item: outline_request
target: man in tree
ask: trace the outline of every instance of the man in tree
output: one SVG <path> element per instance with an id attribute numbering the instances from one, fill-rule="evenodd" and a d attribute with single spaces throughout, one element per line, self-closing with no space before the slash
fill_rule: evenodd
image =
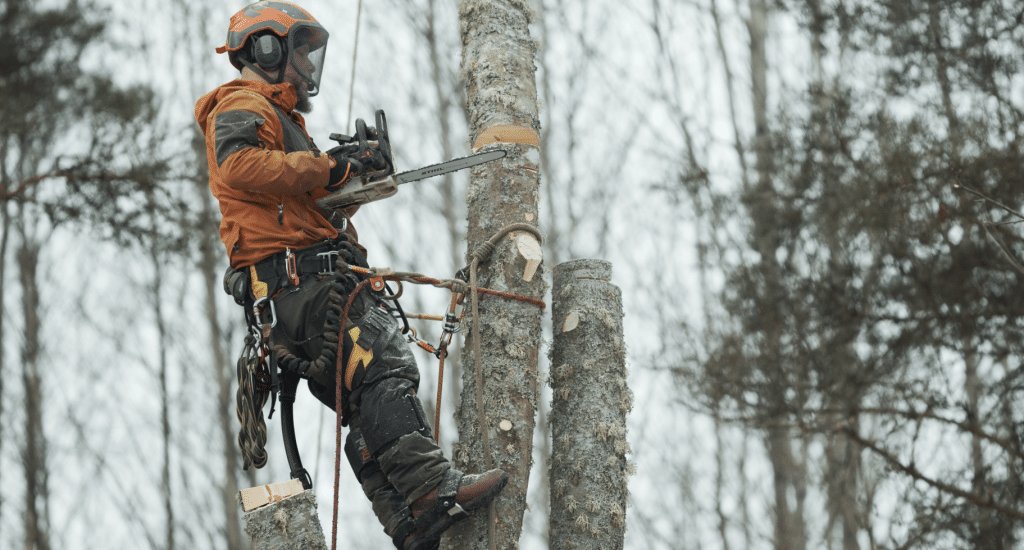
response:
<path id="1" fill-rule="evenodd" d="M 366 266 L 365 253 L 349 220 L 355 209 L 332 213 L 319 208 L 314 201 L 342 187 L 354 176 L 388 169 L 391 160 L 374 146 L 343 145 L 321 154 L 306 132 L 302 114 L 310 111 L 309 97 L 318 93 L 328 33 L 309 13 L 294 4 L 264 0 L 244 8 L 231 18 L 226 45 L 220 47 L 242 76 L 215 89 L 196 102 L 196 118 L 206 137 L 211 192 L 219 201 L 222 217 L 220 232 L 233 268 L 247 273 L 250 281 L 246 303 L 272 305 L 266 309 L 277 318 L 269 338 L 283 368 L 307 379 L 311 392 L 326 405 L 335 408 L 335 365 L 338 337 L 344 338 L 340 362 L 344 367 L 341 419 L 350 429 L 345 446 L 346 454 L 379 520 L 397 548 L 422 550 L 436 547 L 441 533 L 472 510 L 488 504 L 506 484 L 509 476 L 498 468 L 472 476 L 453 469 L 431 437 L 431 430 L 416 394 L 419 381 L 418 368 L 394 318 L 382 306 L 378 295 L 364 291 L 355 298 L 348 319 L 338 322 L 339 287 L 351 293 L 359 279 L 333 260 L 340 256 L 347 264 Z"/>

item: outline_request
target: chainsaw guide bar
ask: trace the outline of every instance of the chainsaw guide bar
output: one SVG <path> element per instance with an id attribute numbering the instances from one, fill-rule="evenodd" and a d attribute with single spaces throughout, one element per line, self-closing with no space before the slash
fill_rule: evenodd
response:
<path id="1" fill-rule="evenodd" d="M 319 206 L 326 209 L 340 209 L 388 198 L 396 194 L 398 185 L 441 175 L 501 159 L 507 155 L 506 150 L 496 149 L 404 172 L 378 180 L 373 180 L 368 177 L 355 178 L 339 190 L 316 201 Z"/>

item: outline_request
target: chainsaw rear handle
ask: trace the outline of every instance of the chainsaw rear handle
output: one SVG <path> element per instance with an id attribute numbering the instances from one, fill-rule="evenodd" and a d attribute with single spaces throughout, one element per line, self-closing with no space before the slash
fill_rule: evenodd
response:
<path id="1" fill-rule="evenodd" d="M 383 109 L 378 109 L 375 113 L 375 118 L 378 147 L 381 151 L 389 165 L 388 172 L 380 176 L 374 177 L 373 180 L 378 180 L 392 175 L 395 173 L 393 152 L 391 146 L 385 113 Z"/>

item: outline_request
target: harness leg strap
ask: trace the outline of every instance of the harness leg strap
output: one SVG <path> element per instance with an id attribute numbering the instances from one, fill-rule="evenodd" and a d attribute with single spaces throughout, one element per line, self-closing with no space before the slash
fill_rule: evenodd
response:
<path id="1" fill-rule="evenodd" d="M 299 479 L 307 490 L 312 488 L 312 481 L 309 474 L 302 465 L 296 440 L 293 415 L 293 407 L 299 376 L 293 373 L 282 373 L 281 400 L 281 410 L 282 432 L 287 459 L 290 467 L 290 474 L 292 478 Z"/>

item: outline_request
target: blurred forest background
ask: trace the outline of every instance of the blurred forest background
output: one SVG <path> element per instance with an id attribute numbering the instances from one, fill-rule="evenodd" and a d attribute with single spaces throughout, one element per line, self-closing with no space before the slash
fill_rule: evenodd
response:
<path id="1" fill-rule="evenodd" d="M 634 409 L 629 418 L 633 476 L 625 546 L 631 549 L 786 549 L 1014 548 L 1024 536 L 1024 295 L 1015 290 L 1024 273 L 1024 79 L 1024 3 L 1010 0 L 532 0 L 542 123 L 542 195 L 546 270 L 570 258 L 610 259 L 625 302 Z M 234 363 L 244 335 L 239 310 L 220 287 L 227 258 L 215 230 L 220 217 L 207 188 L 205 151 L 191 112 L 198 96 L 238 74 L 213 48 L 224 42 L 228 18 L 246 3 L 205 0 L 0 0 L 0 307 L 0 549 L 242 549 L 236 490 L 288 478 L 276 417 L 270 425 L 268 468 L 243 473 L 235 444 Z M 456 0 L 300 1 L 331 32 L 324 81 L 308 126 L 318 143 L 385 108 L 400 170 L 469 153 Z M 366 207 L 355 218 L 372 264 L 448 278 L 465 262 L 465 174 L 405 186 L 397 197 Z M 323 525 L 330 525 L 334 421 L 306 394 L 295 407 L 304 462 L 315 479 Z M 348 549 L 391 547 L 344 463 L 340 529 Z M 544 392 L 522 548 L 547 549 L 546 418 Z M 444 449 L 451 449 L 459 374 L 456 356 L 448 363 L 441 431 Z M 437 289 L 414 288 L 403 299 L 407 310 L 438 314 L 449 298 Z M 436 361 L 420 353 L 424 397 L 433 395 Z M 418 329 L 433 342 L 440 328 L 425 323 Z"/>

